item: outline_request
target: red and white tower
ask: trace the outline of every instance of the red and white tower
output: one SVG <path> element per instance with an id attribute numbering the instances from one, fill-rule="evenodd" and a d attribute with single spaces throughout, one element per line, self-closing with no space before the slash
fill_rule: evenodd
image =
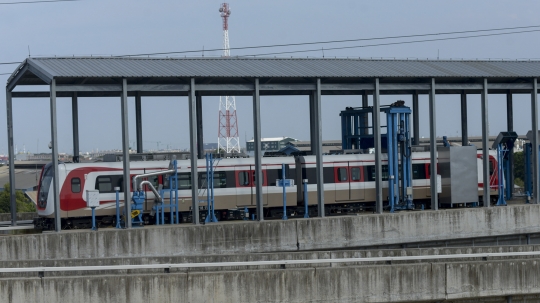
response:
<path id="1" fill-rule="evenodd" d="M 240 152 L 240 144 L 238 128 L 238 123 L 236 111 L 235 96 L 220 96 L 219 115 L 218 145 L 218 149 L 229 153 Z M 230 51 L 228 29 L 228 19 L 231 13 L 228 3 L 222 3 L 219 10 L 221 16 L 223 20 L 223 57 L 230 57 Z"/>

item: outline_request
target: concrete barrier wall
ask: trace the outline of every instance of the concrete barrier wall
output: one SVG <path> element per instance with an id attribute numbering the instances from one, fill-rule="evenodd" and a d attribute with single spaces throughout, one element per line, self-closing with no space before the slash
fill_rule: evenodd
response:
<path id="1" fill-rule="evenodd" d="M 23 260 L 17 261 L 0 261 L 0 268 L 47 267 L 105 266 L 110 265 L 133 265 L 158 264 L 207 263 L 257 261 L 296 260 L 319 259 L 361 258 L 372 257 L 415 256 L 486 253 L 540 251 L 540 245 L 527 245 L 525 246 L 474 247 L 460 248 L 401 249 L 393 250 L 359 250 L 337 251 L 286 252 L 251 254 L 229 254 L 217 255 L 183 256 L 133 257 L 86 259 Z M 139 269 L 135 270 L 118 270 L 50 272 L 45 273 L 45 277 L 108 275 L 163 273 L 163 269 Z M 216 267 L 182 268 L 171 268 L 170 273 L 185 272 L 227 271 L 273 269 L 282 269 L 282 265 L 272 265 Z M 373 262 L 326 263 L 314 264 L 287 264 L 284 268 L 317 268 L 351 266 L 386 265 L 385 261 Z M 6 278 L 37 277 L 39 273 L 35 272 L 19 273 L 0 273 L 0 278 Z M 456 262 L 479 261 L 479 258 L 456 258 L 441 260 L 447 263 Z M 424 260 L 409 260 L 405 261 L 392 261 L 393 265 L 400 264 L 423 263 Z M 488 260 L 516 259 L 514 257 L 489 257 Z M 535 259 L 539 256 L 520 256 L 519 259 Z M 437 262 L 436 259 L 429 262 Z"/>
<path id="2" fill-rule="evenodd" d="M 229 222 L 199 226 L 187 225 L 135 228 L 130 230 L 102 229 L 97 232 L 91 231 L 64 231 L 60 233 L 0 237 L 0 260 L 28 260 L 94 258 L 140 256 L 177 256 L 221 254 L 254 253 L 284 251 L 315 250 L 422 242 L 531 233 L 540 233 L 540 205 L 520 205 L 515 206 L 449 210 L 401 212 L 394 214 L 352 216 L 256 222 L 251 221 L 239 222 Z"/>
<path id="3" fill-rule="evenodd" d="M 370 215 L 350 217 L 333 217 L 321 219 L 305 220 L 298 220 L 298 233 L 299 249 L 303 250 L 324 249 L 334 247 L 355 247 L 444 240 L 451 239 L 460 239 L 514 234 L 537 233 L 540 229 L 540 205 L 519 205 L 514 206 L 483 208 L 474 208 L 451 210 L 400 212 L 395 214 L 379 215 Z"/>
<path id="4" fill-rule="evenodd" d="M 481 261 L 461 263 L 431 263 L 395 265 L 360 266 L 272 270 L 230 271 L 215 272 L 142 274 L 102 276 L 0 279 L 0 302 L 12 303 L 25 302 L 109 302 L 113 303 L 180 302 L 373 302 L 427 302 L 475 298 L 475 302 L 483 302 L 482 298 L 489 298 L 493 302 L 493 298 L 504 296 L 540 295 L 540 259 L 529 260 Z"/>

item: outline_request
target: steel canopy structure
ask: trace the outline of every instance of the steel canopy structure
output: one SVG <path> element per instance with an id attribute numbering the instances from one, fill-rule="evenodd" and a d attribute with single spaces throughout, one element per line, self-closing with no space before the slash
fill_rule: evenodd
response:
<path id="1" fill-rule="evenodd" d="M 413 107 L 413 136 L 416 141 L 419 137 L 418 94 L 429 94 L 429 123 L 431 147 L 431 197 L 432 209 L 438 209 L 436 178 L 436 129 L 435 100 L 436 94 L 461 94 L 462 141 L 467 144 L 467 94 L 481 94 L 481 104 L 484 180 L 489 180 L 488 134 L 488 94 L 503 94 L 507 95 L 507 111 L 508 131 L 513 131 L 512 94 L 531 94 L 531 129 L 538 129 L 538 90 L 537 79 L 540 75 L 540 61 L 469 61 L 401 60 L 266 58 L 181 58 L 57 57 L 51 58 L 28 58 L 13 72 L 6 85 L 6 96 L 10 176 L 14 176 L 13 125 L 12 98 L 49 98 L 51 109 L 51 129 L 53 164 L 57 168 L 56 97 L 72 97 L 74 154 L 78 156 L 78 97 L 120 97 L 122 112 L 122 134 L 125 189 L 129 189 L 129 162 L 127 124 L 127 97 L 135 97 L 137 141 L 137 152 L 142 152 L 141 98 L 145 96 L 187 96 L 189 100 L 189 122 L 192 175 L 192 199 L 194 224 L 198 224 L 197 176 L 196 159 L 203 155 L 202 118 L 202 97 L 207 96 L 233 95 L 253 96 L 254 142 L 256 180 L 262 180 L 261 154 L 260 95 L 309 95 L 311 141 L 316 159 L 317 191 L 319 215 L 324 216 L 324 198 L 323 191 L 321 101 L 323 95 L 359 95 L 359 104 L 367 106 L 367 95 L 373 95 L 373 109 L 376 114 L 380 111 L 380 95 L 412 95 Z M 373 115 L 373 133 L 375 137 L 376 204 L 378 213 L 382 213 L 383 202 L 381 173 L 380 122 L 377 115 Z M 534 202 L 538 203 L 539 184 L 538 153 L 533 153 L 533 182 Z M 256 181 L 257 219 L 263 220 L 262 183 Z M 58 175 L 55 170 L 54 185 L 56 210 L 59 206 Z M 24 85 L 45 85 L 47 89 L 40 91 L 22 91 Z M 484 201 L 489 201 L 489 182 L 484 182 Z M 14 206 L 15 177 L 11 181 L 11 202 Z M 538 136 L 534 136 L 532 146 L 538 146 Z M 13 224 L 17 221 L 12 212 Z M 57 231 L 60 222 L 57 216 Z"/>

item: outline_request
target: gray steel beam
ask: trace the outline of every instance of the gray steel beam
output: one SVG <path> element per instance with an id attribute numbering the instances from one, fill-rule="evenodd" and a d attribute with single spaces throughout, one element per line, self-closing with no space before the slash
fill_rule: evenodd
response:
<path id="1" fill-rule="evenodd" d="M 203 126 L 202 102 L 202 97 L 200 93 L 196 93 L 196 113 L 197 135 L 197 151 L 198 159 L 205 159 L 204 150 Z"/>
<path id="2" fill-rule="evenodd" d="M 360 125 L 361 129 L 360 130 L 360 135 L 369 134 L 369 115 L 366 113 L 365 112 L 363 119 L 363 125 Z M 369 105 L 368 100 L 368 95 L 367 91 L 363 91 L 362 96 L 362 107 L 364 108 L 368 108 Z M 359 149 L 359 145 L 357 148 Z"/>
<path id="3" fill-rule="evenodd" d="M 509 132 L 514 130 L 513 127 L 513 98 L 512 93 L 508 92 L 506 96 L 507 98 L 507 129 Z M 509 170 L 508 175 L 510 176 L 508 185 L 512 190 L 514 187 L 514 155 L 513 151 L 509 153 L 508 158 L 509 163 L 508 170 Z M 511 195 L 512 197 L 513 195 L 513 190 L 510 191 Z"/>
<path id="4" fill-rule="evenodd" d="M 464 90 L 460 95 L 461 99 L 461 130 L 462 142 L 462 146 L 468 146 L 468 121 L 467 114 L 468 110 L 467 109 L 467 96 Z"/>
<path id="5" fill-rule="evenodd" d="M 137 153 L 143 153 L 143 146 L 142 125 L 142 100 L 140 91 L 137 91 L 135 97 L 135 109 L 136 131 L 136 145 L 137 143 L 136 149 Z"/>
<path id="6" fill-rule="evenodd" d="M 261 146 L 261 128 L 260 105 L 260 101 L 259 80 L 257 77 L 254 84 L 253 105 L 253 115 L 254 137 L 254 142 L 255 172 L 256 196 L 256 212 L 257 220 L 262 221 L 264 220 L 263 202 L 262 188 L 263 178 L 261 160 L 262 155 Z"/>
<path id="7" fill-rule="evenodd" d="M 123 187 L 125 211 L 126 224 L 126 228 L 132 228 L 131 213 L 131 190 L 130 186 L 131 182 L 130 175 L 129 147 L 129 139 L 128 116 L 127 83 L 127 79 L 123 78 L 122 81 L 121 106 L 122 139 L 123 163 Z M 136 190 L 135 188 L 132 190 Z"/>
<path id="8" fill-rule="evenodd" d="M 80 148 L 79 139 L 79 133 L 78 112 L 78 102 L 77 93 L 73 93 L 72 100 L 72 124 L 73 146 L 73 161 L 74 163 L 78 163 L 80 162 L 79 157 Z"/>
<path id="9" fill-rule="evenodd" d="M 324 184 L 323 167 L 322 144 L 322 126 L 321 103 L 321 79 L 317 77 L 316 84 L 316 92 L 314 100 L 315 116 L 314 122 L 315 122 L 316 151 L 316 165 L 317 187 L 317 192 L 318 214 L 319 217 L 325 217 L 324 200 Z"/>
<path id="10" fill-rule="evenodd" d="M 419 141 L 420 137 L 419 132 L 419 98 L 418 91 L 414 91 L 413 95 L 412 96 L 412 101 L 413 107 L 412 105 L 413 117 L 413 145 L 419 145 Z"/>
<path id="11" fill-rule="evenodd" d="M 11 91 L 6 86 L 6 102 L 7 124 L 8 152 L 9 158 L 9 171 L 10 193 L 10 200 L 11 222 L 12 227 L 17 225 L 16 210 L 16 192 L 15 173 L 14 169 L 15 157 L 14 149 L 13 130 L 13 112 Z"/>
<path id="12" fill-rule="evenodd" d="M 196 225 L 200 224 L 199 219 L 199 210 L 198 187 L 198 178 L 197 155 L 196 156 L 197 148 L 197 135 L 196 106 L 196 102 L 195 79 L 191 77 L 190 81 L 189 102 L 189 121 L 190 143 L 191 176 L 192 213 L 192 223 Z"/>
<path id="13" fill-rule="evenodd" d="M 56 80 L 52 79 L 50 86 L 50 107 L 51 129 L 52 161 L 53 175 L 53 187 L 55 218 L 55 231 L 57 232 L 61 231 L 61 217 L 60 200 L 59 193 L 60 195 L 59 184 L 59 174 L 58 151 L 57 122 L 56 99 Z"/>
<path id="14" fill-rule="evenodd" d="M 382 215 L 383 211 L 382 182 L 382 160 L 381 141 L 380 108 L 380 91 L 379 78 L 375 78 L 373 98 L 372 128 L 374 137 L 375 161 L 375 177 L 376 199 L 376 212 Z"/>
<path id="15" fill-rule="evenodd" d="M 531 99 L 532 131 L 533 135 L 531 143 L 533 147 L 533 151 L 537 151 L 532 153 L 532 157 L 533 177 L 532 179 L 533 183 L 534 203 L 540 203 L 540 187 L 539 162 L 537 149 L 539 144 L 538 135 L 538 89 L 537 80 L 535 77 L 533 80 L 533 87 L 531 95 Z"/>
<path id="16" fill-rule="evenodd" d="M 490 166 L 489 157 L 489 132 L 488 109 L 488 91 L 487 78 L 484 78 L 483 81 L 484 85 L 481 94 L 481 113 L 482 117 L 481 121 L 482 125 L 482 157 L 483 167 L 482 171 L 483 179 L 483 199 L 484 207 L 490 207 L 490 183 L 489 164 Z"/>
<path id="17" fill-rule="evenodd" d="M 433 77 L 431 80 L 429 99 L 429 118 L 430 140 L 430 180 L 431 202 L 431 210 L 438 210 L 438 202 L 437 179 L 437 164 L 436 129 L 436 105 L 435 101 L 436 95 L 435 84 L 435 80 Z"/>
<path id="18" fill-rule="evenodd" d="M 314 155 L 316 154 L 317 145 L 316 142 L 316 133 L 315 129 L 316 125 L 315 121 L 316 117 L 315 106 L 315 97 L 316 93 L 314 90 L 309 96 L 309 111 L 310 117 L 309 115 L 310 121 L 310 144 L 311 154 Z"/>

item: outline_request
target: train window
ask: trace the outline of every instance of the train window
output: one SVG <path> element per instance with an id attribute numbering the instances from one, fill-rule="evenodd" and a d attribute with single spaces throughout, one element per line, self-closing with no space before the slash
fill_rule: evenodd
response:
<path id="1" fill-rule="evenodd" d="M 111 177 L 107 176 L 98 176 L 96 180 L 96 182 L 95 189 L 102 193 L 112 192 L 112 184 Z"/>
<path id="2" fill-rule="evenodd" d="M 375 166 L 366 166 L 367 174 L 367 181 L 375 181 Z M 382 173 L 381 178 L 382 176 L 382 181 L 388 181 L 388 166 L 386 165 L 382 165 Z"/>
<path id="3" fill-rule="evenodd" d="M 79 193 L 81 190 L 81 183 L 80 178 L 72 178 L 71 181 L 71 191 L 74 193 Z"/>
<path id="4" fill-rule="evenodd" d="M 351 170 L 351 180 L 354 181 L 360 181 L 361 178 L 360 167 L 352 167 Z"/>
<path id="5" fill-rule="evenodd" d="M 337 169 L 338 180 L 339 182 L 343 182 L 348 181 L 348 177 L 347 168 L 343 167 L 341 167 Z"/>
<path id="6" fill-rule="evenodd" d="M 425 164 L 421 163 L 423 164 L 413 164 L 412 167 L 413 179 L 426 179 L 425 166 Z"/>
<path id="7" fill-rule="evenodd" d="M 253 185 L 255 185 L 256 180 L 255 171 L 252 171 L 253 179 Z M 264 169 L 262 172 L 263 172 L 262 177 L 262 182 L 264 185 L 264 171 L 265 173 Z M 280 176 L 281 178 L 281 173 Z"/>
<path id="8" fill-rule="evenodd" d="M 226 176 L 225 172 L 214 172 L 213 177 L 214 188 L 225 188 L 227 187 L 226 180 Z M 201 173 L 200 176 L 199 188 L 205 188 L 207 187 L 206 182 L 207 184 L 207 177 L 206 173 Z"/>
<path id="9" fill-rule="evenodd" d="M 181 190 L 191 189 L 191 173 L 181 173 L 179 175 L 178 173 L 177 186 L 180 191 Z"/>
<path id="10" fill-rule="evenodd" d="M 287 163 L 285 166 L 285 176 L 286 180 L 288 178 L 290 173 L 289 169 L 289 165 Z M 278 169 L 278 178 L 281 179 L 282 177 L 282 173 L 283 169 L 279 168 L 281 169 Z"/>
<path id="11" fill-rule="evenodd" d="M 242 171 L 238 173 L 238 178 L 240 187 L 241 186 L 248 186 L 250 185 L 249 172 L 247 171 Z"/>
<path id="12" fill-rule="evenodd" d="M 494 172 L 496 165 L 495 161 L 496 160 L 490 159 L 489 164 L 490 162 L 489 168 L 489 172 L 490 176 L 492 176 Z"/>

